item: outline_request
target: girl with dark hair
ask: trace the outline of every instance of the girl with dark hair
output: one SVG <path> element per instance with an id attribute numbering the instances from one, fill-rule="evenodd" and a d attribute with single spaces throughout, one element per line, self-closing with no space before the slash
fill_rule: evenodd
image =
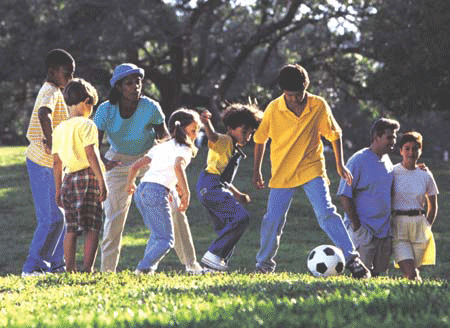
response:
<path id="1" fill-rule="evenodd" d="M 171 192 L 178 184 L 178 192 L 180 196 L 178 211 L 183 212 L 187 209 L 190 199 L 190 193 L 185 170 L 197 150 L 193 144 L 197 136 L 200 126 L 200 119 L 198 114 L 191 110 L 181 109 L 173 113 L 169 120 L 169 128 L 172 138 L 151 148 L 147 154 L 132 165 L 129 171 L 127 182 L 127 191 L 130 195 L 135 193 L 135 201 L 146 226 L 152 231 L 146 247 L 144 257 L 139 263 L 135 272 L 137 274 L 151 274 L 155 272 L 161 259 L 173 248 L 175 243 L 174 226 L 171 208 Z M 150 167 L 141 179 L 140 185 L 136 189 L 135 180 L 139 171 L 146 166 Z"/>

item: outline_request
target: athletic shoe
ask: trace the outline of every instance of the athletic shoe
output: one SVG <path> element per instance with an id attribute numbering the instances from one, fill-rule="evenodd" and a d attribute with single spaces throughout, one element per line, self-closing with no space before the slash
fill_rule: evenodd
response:
<path id="1" fill-rule="evenodd" d="M 28 277 L 43 276 L 47 273 L 40 269 L 37 269 L 31 272 L 22 272 L 22 275 L 21 273 L 22 278 Z"/>
<path id="2" fill-rule="evenodd" d="M 202 268 L 198 262 L 194 262 L 194 263 L 190 265 L 186 265 L 185 270 L 187 274 L 192 275 L 200 275 L 204 273 L 204 268 Z"/>
<path id="3" fill-rule="evenodd" d="M 153 275 L 154 273 L 155 272 L 151 270 L 147 271 L 139 270 L 141 269 L 136 269 L 134 272 L 134 274 L 138 276 L 141 275 Z"/>
<path id="4" fill-rule="evenodd" d="M 353 278 L 360 279 L 366 279 L 371 277 L 371 275 L 370 271 L 364 264 L 361 260 L 359 256 L 353 256 L 355 257 L 351 258 L 347 264 L 347 268 L 349 269 L 351 273 Z"/>
<path id="5" fill-rule="evenodd" d="M 269 270 L 262 267 L 257 266 L 254 272 L 256 274 L 269 274 L 273 272 Z"/>
<path id="6" fill-rule="evenodd" d="M 229 267 L 228 266 L 225 261 L 225 260 L 214 254 L 208 251 L 207 251 L 201 260 L 202 263 L 208 267 L 215 270 L 222 271 L 227 271 Z"/>

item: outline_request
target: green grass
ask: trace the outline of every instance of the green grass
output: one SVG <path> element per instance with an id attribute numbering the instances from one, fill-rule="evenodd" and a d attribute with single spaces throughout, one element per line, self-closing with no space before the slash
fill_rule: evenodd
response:
<path id="1" fill-rule="evenodd" d="M 251 195 L 253 202 L 247 206 L 253 218 L 248 230 L 237 246 L 231 264 L 232 274 L 209 276 L 187 276 L 173 251 L 164 258 L 156 275 L 136 277 L 131 273 L 142 256 L 149 233 L 133 204 L 126 226 L 118 274 L 68 274 L 22 279 L 20 274 L 35 227 L 35 216 L 23 154 L 25 147 L 2 147 L 0 151 L 0 241 L 2 252 L 0 259 L 0 326 L 17 327 L 300 327 L 446 327 L 450 325 L 450 292 L 448 286 L 449 271 L 450 225 L 446 219 L 450 213 L 450 164 L 424 159 L 434 174 L 440 190 L 438 216 L 434 228 L 437 245 L 437 265 L 425 269 L 422 275 L 425 279 L 423 284 L 414 283 L 398 278 L 400 272 L 391 267 L 388 275 L 367 281 L 355 281 L 346 274 L 336 278 L 316 279 L 306 272 L 306 254 L 315 246 L 330 242 L 315 220 L 312 209 L 301 190 L 295 195 L 277 257 L 277 273 L 270 275 L 248 274 L 253 271 L 259 242 L 259 227 L 266 205 L 268 190 L 257 191 L 251 186 L 252 164 L 252 151 L 250 147 L 245 150 L 250 157 L 242 162 L 235 184 Z M 199 257 L 204 253 L 215 235 L 205 211 L 192 193 L 192 203 L 187 212 Z M 195 181 L 205 162 L 206 150 L 201 150 L 188 169 L 191 191 L 195 189 Z M 332 158 L 328 162 L 332 193 L 336 191 L 337 181 Z M 77 256 L 81 265 L 82 256 L 80 244 Z M 264 177 L 268 179 L 267 157 Z"/>

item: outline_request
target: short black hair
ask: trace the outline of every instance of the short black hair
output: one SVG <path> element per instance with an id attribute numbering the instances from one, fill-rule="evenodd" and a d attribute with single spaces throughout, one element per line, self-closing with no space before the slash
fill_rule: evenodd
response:
<path id="1" fill-rule="evenodd" d="M 47 54 L 45 62 L 46 68 L 47 69 L 56 67 L 61 66 L 75 66 L 75 61 L 71 54 L 65 50 L 63 49 L 53 49 Z"/>
<path id="2" fill-rule="evenodd" d="M 399 122 L 393 119 L 385 118 L 380 118 L 376 121 L 375 121 L 370 130 L 370 141 L 373 142 L 376 136 L 380 137 L 384 134 L 386 130 L 390 130 L 395 131 L 399 130 L 400 126 Z"/>
<path id="3" fill-rule="evenodd" d="M 222 116 L 222 119 L 225 126 L 234 129 L 241 126 L 250 127 L 254 129 L 257 129 L 262 118 L 262 112 L 256 105 L 250 105 L 235 103 L 228 106 L 225 110 Z"/>
<path id="4" fill-rule="evenodd" d="M 278 83 L 281 89 L 287 91 L 303 91 L 307 89 L 310 82 L 308 74 L 305 68 L 298 64 L 290 64 L 284 66 L 280 71 L 278 78 Z"/>

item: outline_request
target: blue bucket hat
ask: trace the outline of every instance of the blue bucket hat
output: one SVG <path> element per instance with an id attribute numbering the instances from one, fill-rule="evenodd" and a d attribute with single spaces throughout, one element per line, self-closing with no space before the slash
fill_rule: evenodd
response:
<path id="1" fill-rule="evenodd" d="M 132 74 L 139 74 L 143 79 L 144 77 L 144 69 L 140 68 L 134 64 L 130 63 L 125 63 L 118 66 L 114 69 L 113 75 L 110 81 L 111 88 L 112 87 L 114 87 L 115 83 L 125 77 Z"/>

